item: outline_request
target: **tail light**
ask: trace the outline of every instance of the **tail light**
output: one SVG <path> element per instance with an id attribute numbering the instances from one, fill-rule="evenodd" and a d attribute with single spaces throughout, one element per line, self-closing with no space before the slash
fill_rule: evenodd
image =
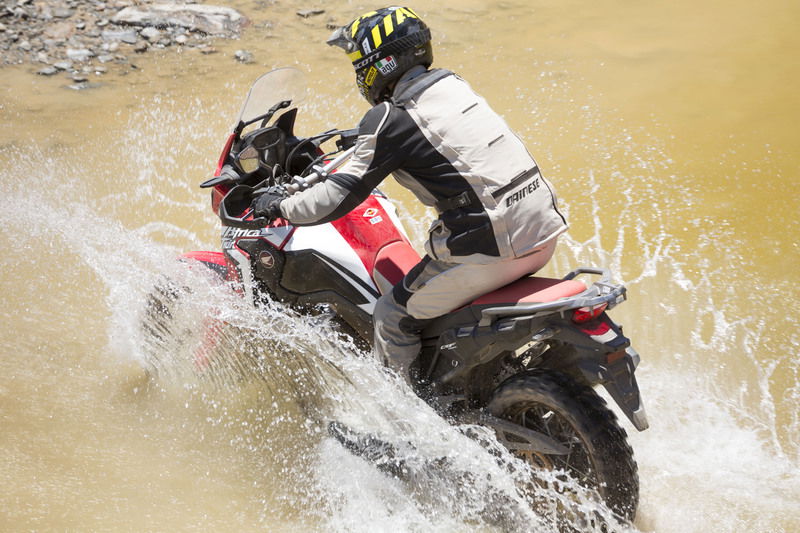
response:
<path id="1" fill-rule="evenodd" d="M 573 312 L 572 321 L 575 323 L 580 324 L 588 322 L 597 318 L 605 311 L 608 305 L 606 302 L 597 306 L 591 307 L 584 307 L 577 309 Z"/>

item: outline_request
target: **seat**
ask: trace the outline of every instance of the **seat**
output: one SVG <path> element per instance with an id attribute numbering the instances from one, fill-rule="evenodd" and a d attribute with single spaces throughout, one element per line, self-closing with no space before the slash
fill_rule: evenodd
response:
<path id="1" fill-rule="evenodd" d="M 555 301 L 559 299 L 574 296 L 586 290 L 586 285 L 580 280 L 567 280 L 528 276 L 480 297 L 473 301 L 471 305 L 485 306 L 490 305 L 512 305 L 526 303 L 541 303 Z"/>

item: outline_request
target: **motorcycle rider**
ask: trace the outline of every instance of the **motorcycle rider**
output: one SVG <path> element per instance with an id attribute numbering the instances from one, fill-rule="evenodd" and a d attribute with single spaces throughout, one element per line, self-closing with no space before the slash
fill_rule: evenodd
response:
<path id="1" fill-rule="evenodd" d="M 274 188 L 254 200 L 256 216 L 285 219 L 297 226 L 320 224 L 335 220 L 357 207 L 390 172 L 400 184 L 411 190 L 422 204 L 435 208 L 438 215 L 431 228 L 425 256 L 391 292 L 379 298 L 374 313 L 374 354 L 409 381 L 409 370 L 421 347 L 420 333 L 428 321 L 466 304 L 478 297 L 543 268 L 553 254 L 558 236 L 567 229 L 566 218 L 559 212 L 553 187 L 541 175 L 534 159 L 511 129 L 465 81 L 448 70 L 430 69 L 433 59 L 430 30 L 414 11 L 406 7 L 388 7 L 365 13 L 333 33 L 327 44 L 343 48 L 354 65 L 358 89 L 372 106 L 360 122 L 355 152 L 348 162 L 322 182 L 286 198 L 284 191 Z"/>

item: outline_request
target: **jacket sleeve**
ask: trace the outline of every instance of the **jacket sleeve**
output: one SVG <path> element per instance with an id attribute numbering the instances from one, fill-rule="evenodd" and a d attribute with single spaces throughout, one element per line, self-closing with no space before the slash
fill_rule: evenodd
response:
<path id="1" fill-rule="evenodd" d="M 386 176 L 400 166 L 401 156 L 388 145 L 386 132 L 391 129 L 390 116 L 392 109 L 389 103 L 382 103 L 370 109 L 359 124 L 359 134 L 353 156 L 336 172 L 330 175 L 326 180 L 287 198 L 280 203 L 280 209 L 285 219 L 297 226 L 317 225 L 335 220 L 343 216 L 362 203 Z"/>

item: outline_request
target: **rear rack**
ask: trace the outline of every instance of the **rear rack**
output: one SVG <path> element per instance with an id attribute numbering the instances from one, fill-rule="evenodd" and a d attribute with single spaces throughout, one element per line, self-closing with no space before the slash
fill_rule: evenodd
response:
<path id="1" fill-rule="evenodd" d="M 602 268 L 590 267 L 580 267 L 567 274 L 563 279 L 564 281 L 571 280 L 581 274 L 592 274 L 601 276 L 600 280 L 596 281 L 584 291 L 574 296 L 560 299 L 554 302 L 534 303 L 511 306 L 493 307 L 482 310 L 482 316 L 478 326 L 490 326 L 496 318 L 502 317 L 528 316 L 533 317 L 587 307 L 591 310 L 598 306 L 605 304 L 610 309 L 626 300 L 626 287 L 622 284 L 612 283 L 610 270 Z"/>

